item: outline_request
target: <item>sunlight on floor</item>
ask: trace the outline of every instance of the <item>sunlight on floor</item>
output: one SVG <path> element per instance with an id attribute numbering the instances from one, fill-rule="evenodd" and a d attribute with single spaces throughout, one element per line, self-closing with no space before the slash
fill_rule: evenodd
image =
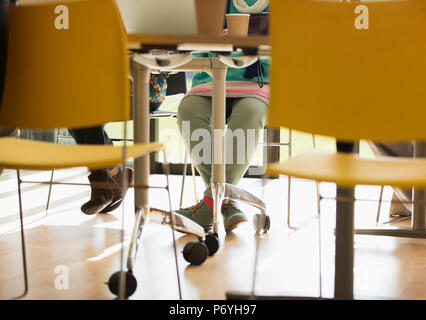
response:
<path id="1" fill-rule="evenodd" d="M 112 273 L 120 269 L 122 240 L 121 230 L 124 224 L 124 244 L 127 249 L 134 221 L 133 210 L 134 192 L 129 190 L 124 205 L 111 214 L 87 216 L 80 212 L 80 207 L 90 196 L 89 186 L 53 186 L 50 208 L 47 215 L 45 211 L 48 189 L 47 185 L 25 184 L 23 188 L 23 202 L 31 288 L 27 299 L 113 299 L 112 295 L 104 284 Z M 271 230 L 259 239 L 259 261 L 256 272 L 256 293 L 263 294 L 319 295 L 321 280 L 322 296 L 333 297 L 335 200 L 325 200 L 321 202 L 321 235 L 317 218 L 298 232 L 287 228 L 287 178 L 280 179 L 268 180 L 264 189 L 261 179 L 243 179 L 240 186 L 265 200 L 271 220 Z M 397 298 L 426 298 L 425 290 L 426 244 L 423 240 L 367 236 L 355 236 L 355 291 L 357 295 Z M 189 266 L 180 253 L 186 243 L 196 237 L 175 232 L 178 251 L 178 267 L 184 299 L 224 299 L 226 290 L 251 290 L 256 243 L 251 220 L 256 210 L 242 203 L 241 208 L 248 216 L 249 222 L 227 235 L 222 228 L 219 234 L 222 245 L 218 252 L 199 267 Z M 162 226 L 149 224 L 144 227 L 136 260 L 134 273 L 140 285 L 131 299 L 177 299 L 176 267 L 173 252 L 171 229 Z M 0 179 L 2 209 L 0 215 L 0 250 L 3 256 L 0 265 L 0 287 L 10 290 L 0 290 L 0 298 L 5 298 L 20 290 L 22 279 L 19 232 L 18 199 L 16 192 L 16 174 L 8 169 Z M 315 182 L 292 178 L 291 193 L 291 223 L 297 225 L 317 212 Z M 356 201 L 356 226 L 374 226 L 378 201 Z M 54 288 L 55 268 L 58 264 L 69 267 L 71 286 L 69 290 L 58 290 Z M 86 183 L 87 171 L 83 168 L 55 171 L 55 179 Z M 151 206 L 167 209 L 167 197 L 164 190 L 150 189 Z M 378 200 L 380 188 L 361 186 L 356 188 L 356 196 L 363 199 Z M 173 209 L 179 206 L 181 176 L 170 176 Z M 194 205 L 192 179 L 186 179 L 183 207 Z M 50 172 L 37 172 L 23 171 L 25 180 L 49 180 Z M 335 196 L 335 184 L 320 183 L 320 194 L 326 198 Z M 164 185 L 165 177 L 161 175 L 151 175 L 150 185 Z M 389 203 L 382 204 L 382 220 L 388 220 Z M 196 186 L 199 196 L 203 191 L 203 183 L 197 175 Z M 388 202 L 392 195 L 392 188 L 385 188 L 384 199 Z M 321 274 L 319 262 L 321 253 Z M 321 252 L 319 246 L 321 236 Z"/>

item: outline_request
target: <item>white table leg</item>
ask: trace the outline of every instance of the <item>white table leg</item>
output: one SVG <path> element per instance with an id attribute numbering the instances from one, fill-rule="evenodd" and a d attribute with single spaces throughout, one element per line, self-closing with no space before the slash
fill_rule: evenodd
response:
<path id="1" fill-rule="evenodd" d="M 148 154 L 134 160 L 135 176 L 135 198 L 136 228 L 133 234 L 138 236 L 132 238 L 131 247 L 135 246 L 135 242 L 139 239 L 143 226 L 147 223 L 151 222 L 159 224 L 173 226 L 176 230 L 193 234 L 204 240 L 204 229 L 189 219 L 172 212 L 174 216 L 174 225 L 169 218 L 169 212 L 157 209 L 152 214 L 149 204 L 149 190 L 148 190 L 150 171 L 150 158 Z M 132 61 L 132 70 L 134 91 L 133 97 L 134 143 L 150 143 L 150 137 L 149 84 L 151 69 L 136 61 Z M 131 255 L 129 250 L 128 262 L 128 266 L 133 266 L 133 258 L 136 253 Z"/>
<path id="2" fill-rule="evenodd" d="M 225 174 L 226 156 L 225 149 L 226 137 L 225 133 L 226 115 L 225 109 L 226 101 L 226 76 L 227 68 L 219 62 L 218 66 L 211 69 L 213 81 L 212 112 L 212 163 L 211 186 L 214 203 L 213 214 L 213 233 L 218 233 L 218 218 L 221 212 L 221 205 L 224 198 L 225 190 Z"/>
<path id="3" fill-rule="evenodd" d="M 150 69 L 138 63 L 133 62 L 132 67 L 134 83 L 133 110 L 134 132 L 134 139 L 135 143 L 150 143 L 150 127 L 149 104 L 149 89 Z M 149 155 L 145 155 L 145 156 L 135 159 L 134 163 L 135 173 L 135 186 L 148 186 L 150 171 L 150 166 Z M 147 188 L 135 188 L 135 207 L 143 210 L 147 215 L 149 201 Z"/>

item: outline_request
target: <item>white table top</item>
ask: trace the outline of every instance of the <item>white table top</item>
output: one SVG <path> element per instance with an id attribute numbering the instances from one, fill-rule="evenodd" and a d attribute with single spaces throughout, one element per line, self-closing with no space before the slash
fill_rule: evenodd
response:
<path id="1" fill-rule="evenodd" d="M 201 36 L 181 35 L 169 35 L 147 34 L 128 34 L 129 49 L 139 49 L 143 44 L 151 46 L 159 45 L 160 46 L 176 46 L 177 50 L 186 51 L 233 51 L 237 48 L 255 48 L 263 50 L 267 50 L 269 47 L 269 37 L 265 36 L 258 36 L 238 37 L 228 36 L 226 35 L 214 37 Z"/>

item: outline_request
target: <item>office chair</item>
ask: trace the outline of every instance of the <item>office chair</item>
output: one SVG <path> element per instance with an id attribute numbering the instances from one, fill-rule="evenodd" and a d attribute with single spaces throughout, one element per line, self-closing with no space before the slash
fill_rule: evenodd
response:
<path id="1" fill-rule="evenodd" d="M 67 2 L 67 7 L 72 13 L 72 27 L 66 30 L 55 28 L 54 19 L 55 3 L 19 6 L 10 5 L 9 10 L 8 53 L 5 83 L 0 113 L 0 126 L 14 128 L 49 129 L 61 127 L 87 127 L 114 121 L 125 121 L 130 119 L 130 107 L 128 77 L 129 69 L 125 34 L 117 7 L 114 0 L 92 0 L 88 1 Z M 82 145 L 76 146 L 63 145 L 12 138 L 0 138 L 0 166 L 11 169 L 16 169 L 18 178 L 19 211 L 24 280 L 24 292 L 16 298 L 24 297 L 28 291 L 28 274 L 25 245 L 21 188 L 20 169 L 45 170 L 85 166 L 91 169 L 102 168 L 124 163 L 127 158 L 139 157 L 163 149 L 160 143 L 138 144 L 123 147 Z M 92 24 L 90 17 L 96 17 L 96 23 Z"/>
<path id="2" fill-rule="evenodd" d="M 271 83 L 271 104 L 269 110 L 269 125 L 273 127 L 283 126 L 301 131 L 335 137 L 339 141 L 351 142 L 366 139 L 376 141 L 417 141 L 426 140 L 424 126 L 426 95 L 423 86 L 426 79 L 426 44 L 424 40 L 426 29 L 426 2 L 421 0 L 350 3 L 296 0 L 271 0 L 271 40 L 273 65 Z M 286 175 L 323 182 L 333 182 L 337 184 L 335 287 L 335 298 L 353 299 L 353 253 L 354 222 L 353 215 L 354 187 L 358 185 L 381 185 L 422 188 L 426 187 L 426 160 L 420 159 L 385 157 L 366 159 L 353 154 L 309 152 L 269 166 L 266 173 L 273 175 Z M 426 231 L 414 229 L 388 235 L 426 238 Z M 424 205 L 424 200 L 416 203 Z"/>

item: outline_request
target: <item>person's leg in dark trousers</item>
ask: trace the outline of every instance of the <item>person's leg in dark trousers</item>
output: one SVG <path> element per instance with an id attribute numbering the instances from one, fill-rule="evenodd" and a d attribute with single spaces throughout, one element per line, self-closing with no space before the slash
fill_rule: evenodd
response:
<path id="1" fill-rule="evenodd" d="M 412 142 L 390 143 L 382 143 L 367 141 L 368 144 L 373 152 L 375 156 L 384 156 L 407 157 L 413 157 L 414 151 L 414 145 Z M 409 189 L 393 188 L 393 194 L 392 201 L 389 214 L 392 216 L 410 216 L 412 211 L 412 205 L 406 202 L 411 201 L 412 197 L 412 191 Z"/>
<path id="2" fill-rule="evenodd" d="M 120 205 L 124 198 L 127 189 L 123 191 L 121 189 L 121 180 L 123 173 L 123 169 L 121 165 L 114 167 L 94 170 L 90 171 L 88 178 L 91 186 L 91 196 L 90 200 L 82 205 L 81 209 L 83 213 L 87 214 L 106 213 L 114 210 Z M 111 145 L 113 144 L 103 126 L 95 127 L 76 129 L 68 129 L 77 144 L 92 144 Z M 133 173 L 132 169 L 126 167 L 128 178 L 128 186 L 133 183 Z M 105 186 L 99 187 L 98 183 L 108 183 L 111 187 Z"/>
<path id="3" fill-rule="evenodd" d="M 0 138 L 3 137 L 18 137 L 18 130 L 16 129 L 9 129 L 1 128 L 0 126 Z M 0 167 L 0 175 L 1 175 L 4 169 Z"/>
<path id="4" fill-rule="evenodd" d="M 112 145 L 113 143 L 104 129 L 104 126 L 100 126 L 96 127 L 85 128 L 75 129 L 67 129 L 78 145 L 79 144 L 95 144 L 108 145 Z"/>

